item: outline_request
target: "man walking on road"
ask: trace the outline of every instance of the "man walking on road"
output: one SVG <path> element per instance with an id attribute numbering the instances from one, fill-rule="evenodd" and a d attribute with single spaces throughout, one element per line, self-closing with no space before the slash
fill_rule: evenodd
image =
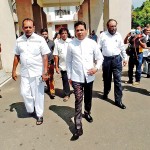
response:
<path id="1" fill-rule="evenodd" d="M 108 97 L 108 95 L 111 89 L 112 74 L 113 74 L 114 80 L 114 86 L 115 100 L 115 104 L 119 107 L 123 109 L 127 108 L 126 107 L 122 102 L 122 87 L 121 82 L 122 64 L 122 57 L 123 59 L 123 65 L 125 66 L 127 63 L 127 57 L 123 41 L 121 35 L 117 32 L 117 21 L 113 19 L 109 19 L 107 23 L 107 31 L 101 33 L 99 38 L 98 45 L 99 43 L 99 48 L 102 49 L 102 53 L 104 57 L 103 68 L 103 72 L 104 88 L 104 92 L 103 99 L 107 99 Z"/>
<path id="2" fill-rule="evenodd" d="M 48 71 L 49 79 L 46 81 L 48 93 L 49 94 L 51 99 L 54 99 L 55 95 L 54 80 L 54 62 L 53 53 L 54 47 L 55 45 L 53 41 L 48 38 L 48 31 L 45 27 L 44 29 L 41 29 L 41 35 L 43 36 L 46 41 L 51 52 L 51 53 L 48 54 Z"/>
<path id="3" fill-rule="evenodd" d="M 75 30 L 76 38 L 74 38 L 72 42 L 69 43 L 66 60 L 68 78 L 70 83 L 71 83 L 74 90 L 75 98 L 75 116 L 74 121 L 75 119 L 75 127 L 76 131 L 73 135 L 72 140 L 76 140 L 77 139 L 83 134 L 82 123 L 82 108 L 83 94 L 84 96 L 84 117 L 89 123 L 93 122 L 93 119 L 91 115 L 92 97 L 93 82 L 95 77 L 95 73 L 97 72 L 101 65 L 103 61 L 103 57 L 100 50 L 99 49 L 97 43 L 93 40 L 86 37 L 87 35 L 86 24 L 81 21 L 77 21 L 74 26 Z M 95 64 L 94 66 L 94 62 L 96 62 Z"/>
<path id="4" fill-rule="evenodd" d="M 48 46 L 44 38 L 34 33 L 35 28 L 33 20 L 29 18 L 27 18 L 23 20 L 22 24 L 22 28 L 24 32 L 24 34 L 18 38 L 16 42 L 16 46 L 14 52 L 15 53 L 12 72 L 12 77 L 16 82 L 17 78 L 16 69 L 19 62 L 21 63 L 21 94 L 23 97 L 25 104 L 26 109 L 29 114 L 32 115 L 34 114 L 34 108 L 37 116 L 37 120 L 36 124 L 39 125 L 43 123 L 44 100 L 44 82 L 42 81 L 46 81 L 48 78 L 47 70 L 48 66 L 48 59 L 47 54 L 51 52 L 50 51 Z"/>

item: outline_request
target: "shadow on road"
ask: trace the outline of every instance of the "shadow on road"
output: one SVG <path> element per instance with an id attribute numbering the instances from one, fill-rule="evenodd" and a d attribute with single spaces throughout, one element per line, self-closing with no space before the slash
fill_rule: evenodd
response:
<path id="1" fill-rule="evenodd" d="M 24 102 L 16 102 L 18 103 L 14 103 L 10 105 L 10 112 L 13 112 L 15 110 L 17 113 L 18 118 L 28 118 L 29 116 L 27 112 L 25 107 Z"/>
<path id="2" fill-rule="evenodd" d="M 70 131 L 73 135 L 75 126 L 71 119 L 73 116 L 74 118 L 75 109 L 71 107 L 67 106 L 62 106 L 52 105 L 48 108 L 55 113 L 65 121 L 69 127 L 69 128 Z"/>
<path id="3" fill-rule="evenodd" d="M 124 87 L 123 85 L 123 90 L 126 91 L 136 92 L 144 95 L 150 96 L 150 91 L 148 91 L 145 89 L 140 88 L 132 86 L 125 85 Z"/>
<path id="4" fill-rule="evenodd" d="M 103 92 L 99 91 L 93 91 L 93 98 L 99 98 L 100 100 L 105 101 L 113 105 L 115 105 L 115 102 L 112 100 L 108 98 L 109 99 L 104 100 L 103 97 Z"/>

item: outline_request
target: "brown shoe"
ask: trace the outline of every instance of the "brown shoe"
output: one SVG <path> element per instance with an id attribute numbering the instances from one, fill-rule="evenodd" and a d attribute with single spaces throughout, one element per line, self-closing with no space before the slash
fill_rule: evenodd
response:
<path id="1" fill-rule="evenodd" d="M 37 117 L 36 125 L 41 125 L 43 122 L 43 117 Z"/>
<path id="2" fill-rule="evenodd" d="M 67 102 L 69 100 L 69 96 L 65 96 L 63 99 L 64 102 Z"/>

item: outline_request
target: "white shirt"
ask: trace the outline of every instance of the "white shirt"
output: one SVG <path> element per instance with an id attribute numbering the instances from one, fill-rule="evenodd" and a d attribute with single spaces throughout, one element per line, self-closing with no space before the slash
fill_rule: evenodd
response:
<path id="1" fill-rule="evenodd" d="M 124 44 L 121 36 L 120 33 L 117 32 L 113 35 L 112 35 L 107 31 L 103 32 L 100 35 L 98 42 L 99 48 L 103 50 L 102 51 L 103 56 L 112 56 L 121 54 L 121 55 L 125 61 L 126 59 L 127 61 L 127 57 Z"/>
<path id="2" fill-rule="evenodd" d="M 77 82 L 84 83 L 86 77 L 87 84 L 95 79 L 95 76 L 93 75 L 89 75 L 87 74 L 88 70 L 94 68 L 95 66 L 98 70 L 102 64 L 103 60 L 103 57 L 101 52 L 97 44 L 94 40 L 88 38 L 82 39 L 84 40 L 79 40 L 76 38 L 74 38 L 72 42 L 69 43 L 66 59 L 67 70 L 68 78 L 69 79 L 70 79 Z M 97 61 L 97 64 L 95 65 L 94 66 L 94 61 Z"/>
<path id="3" fill-rule="evenodd" d="M 43 62 L 42 55 L 44 55 L 50 53 L 50 50 L 44 38 L 34 33 L 28 38 L 25 35 L 25 34 L 18 38 L 16 42 L 16 46 L 14 50 L 15 55 L 19 55 L 20 56 L 21 68 L 21 76 L 28 77 L 32 77 L 41 76 L 43 72 Z"/>
<path id="4" fill-rule="evenodd" d="M 72 42 L 72 39 L 67 38 L 65 41 L 61 39 L 54 44 L 56 44 L 54 48 L 53 55 L 55 55 L 59 57 L 59 66 L 60 70 L 65 71 L 66 71 L 66 57 L 68 45 L 71 40 Z"/>

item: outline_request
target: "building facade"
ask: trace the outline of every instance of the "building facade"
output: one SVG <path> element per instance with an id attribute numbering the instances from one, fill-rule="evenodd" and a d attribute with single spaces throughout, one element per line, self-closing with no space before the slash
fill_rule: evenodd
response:
<path id="1" fill-rule="evenodd" d="M 77 7 L 75 6 L 64 6 L 60 7 L 50 7 L 44 8 L 44 11 L 47 15 L 47 27 L 49 32 L 49 36 L 52 40 L 56 32 L 58 32 L 61 27 L 65 27 L 68 28 L 69 32 L 70 32 L 71 36 L 74 36 L 74 22 L 78 20 L 77 9 Z"/>
<path id="2" fill-rule="evenodd" d="M 132 0 L 63 0 L 61 3 L 61 0 L 57 1 L 51 0 L 0 0 L 0 21 L 1 19 L 0 28 L 0 42 L 2 46 L 2 54 L 1 52 L 2 66 L 3 70 L 7 72 L 11 72 L 13 60 L 13 49 L 15 45 L 16 35 L 17 34 L 19 35 L 22 30 L 22 26 L 21 24 L 23 19 L 27 17 L 34 19 L 36 26 L 36 33 L 40 33 L 41 28 L 48 27 L 50 34 L 51 39 L 54 34 L 54 32 L 58 30 L 61 25 L 67 26 L 71 33 L 73 37 L 74 33 L 73 28 L 74 21 L 79 20 L 86 22 L 89 33 L 93 30 L 95 30 L 96 34 L 99 35 L 99 32 L 106 29 L 106 23 L 108 19 L 112 18 L 117 20 L 118 24 L 118 30 L 122 35 L 124 37 L 130 31 L 131 27 L 131 12 Z M 58 12 L 60 6 L 63 11 L 65 18 L 61 18 Z M 48 15 L 43 11 L 50 7 Z M 68 7 L 70 11 L 70 17 L 67 13 Z M 14 12 L 14 4 L 16 8 Z M 78 10 L 78 16 L 76 13 Z"/>

